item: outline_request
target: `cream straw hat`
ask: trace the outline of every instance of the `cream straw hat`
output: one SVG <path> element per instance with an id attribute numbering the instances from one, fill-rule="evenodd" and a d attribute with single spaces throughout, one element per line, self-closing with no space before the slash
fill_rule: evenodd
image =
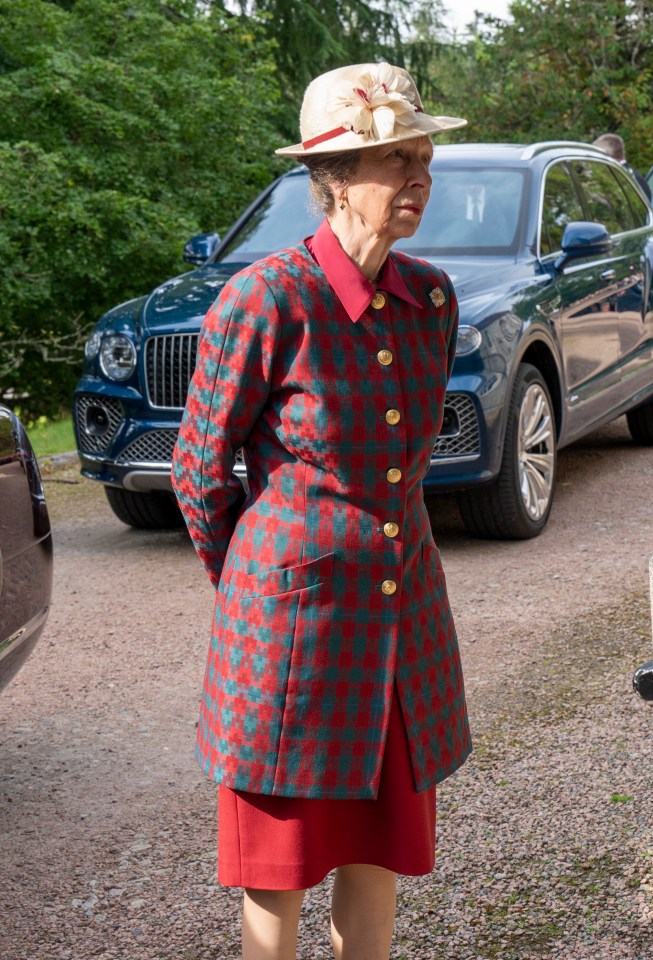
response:
<path id="1" fill-rule="evenodd" d="M 386 63 L 352 65 L 333 70 L 319 76 L 308 85 L 304 95 L 300 116 L 301 143 L 275 150 L 279 156 L 297 157 L 326 153 L 338 153 L 432 134 L 465 126 L 466 119 L 443 116 L 432 116 L 425 114 L 414 81 L 404 69 Z"/>

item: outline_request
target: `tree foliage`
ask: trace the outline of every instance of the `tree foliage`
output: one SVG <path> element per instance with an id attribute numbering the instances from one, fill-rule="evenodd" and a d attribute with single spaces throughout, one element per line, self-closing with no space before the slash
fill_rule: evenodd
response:
<path id="1" fill-rule="evenodd" d="M 411 20 L 414 4 L 412 0 L 279 0 L 237 0 L 242 14 L 262 19 L 268 36 L 275 41 L 275 59 L 284 91 L 283 133 L 286 138 L 296 136 L 298 115 L 304 89 L 315 76 L 344 64 L 385 60 L 400 65 L 404 65 L 404 43 L 402 36 Z"/>
<path id="2" fill-rule="evenodd" d="M 468 116 L 469 106 L 463 91 L 467 87 L 466 80 L 476 69 L 474 57 L 471 46 L 460 42 L 450 34 L 446 25 L 447 6 L 440 0 L 423 0 L 413 5 L 410 33 L 404 41 L 405 62 L 415 81 L 426 108 L 436 114 Z M 454 136 L 457 141 L 462 136 L 457 131 Z M 437 142 L 443 142 L 440 136 Z"/>
<path id="3" fill-rule="evenodd" d="M 3 396 L 24 396 L 20 404 L 31 412 L 49 413 L 68 400 L 78 371 L 79 343 L 85 331 L 107 307 L 150 289 L 154 283 L 180 270 L 179 251 L 189 234 L 228 227 L 249 200 L 279 171 L 274 157 L 279 91 L 269 44 L 256 24 L 181 0 L 79 0 L 68 4 L 33 0 L 0 0 L 0 347 Z M 44 354 L 63 363 L 43 363 Z"/>
<path id="4" fill-rule="evenodd" d="M 514 142 L 544 139 L 572 139 L 590 142 L 605 131 L 623 135 L 631 162 L 647 170 L 652 158 L 653 124 L 653 0 L 517 0 L 511 4 L 512 22 L 503 23 L 488 17 L 476 17 L 476 36 L 466 45 L 466 62 L 458 89 L 457 103 L 466 107 L 470 122 L 467 137 L 477 140 L 509 140 Z"/>
<path id="5" fill-rule="evenodd" d="M 451 134 L 453 139 L 525 142 L 547 138 L 590 141 L 605 131 L 623 135 L 631 162 L 647 170 L 653 156 L 653 0 L 514 0 L 508 22 L 477 14 L 470 35 L 452 37 L 446 32 L 444 0 L 0 0 L 0 395 L 17 397 L 34 412 L 51 412 L 68 399 L 79 368 L 79 346 L 85 332 L 104 309 L 148 289 L 182 267 L 179 256 L 184 240 L 194 232 L 227 228 L 253 196 L 283 168 L 272 153 L 278 144 L 296 140 L 299 107 L 305 86 L 315 75 L 343 64 L 385 59 L 411 69 L 429 111 L 468 117 L 469 127 Z"/>

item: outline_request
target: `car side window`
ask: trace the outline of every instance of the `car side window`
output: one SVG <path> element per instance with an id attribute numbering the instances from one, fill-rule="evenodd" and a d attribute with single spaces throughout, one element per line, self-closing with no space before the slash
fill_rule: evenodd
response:
<path id="1" fill-rule="evenodd" d="M 575 188 L 565 164 L 557 163 L 549 167 L 546 173 L 542 217 L 540 248 L 541 256 L 546 256 L 561 249 L 563 232 L 568 223 L 585 219 Z"/>
<path id="2" fill-rule="evenodd" d="M 609 165 L 600 161 L 573 161 L 572 168 L 583 193 L 589 220 L 603 224 L 610 234 L 623 232 L 633 228 L 630 210 L 628 204 L 624 202 L 624 197 Z"/>
<path id="3" fill-rule="evenodd" d="M 620 188 L 625 195 L 628 206 L 632 216 L 632 228 L 638 228 L 647 226 L 649 214 L 648 208 L 631 181 L 631 177 L 625 172 L 620 169 L 611 168 L 611 172 L 617 181 Z"/>

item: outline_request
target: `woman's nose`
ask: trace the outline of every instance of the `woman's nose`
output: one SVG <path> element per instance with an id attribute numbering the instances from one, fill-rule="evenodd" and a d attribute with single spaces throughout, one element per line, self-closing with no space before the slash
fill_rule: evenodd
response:
<path id="1" fill-rule="evenodd" d="M 410 186 L 425 188 L 430 188 L 432 183 L 432 177 L 429 170 L 422 161 L 416 159 L 410 164 L 408 181 Z"/>

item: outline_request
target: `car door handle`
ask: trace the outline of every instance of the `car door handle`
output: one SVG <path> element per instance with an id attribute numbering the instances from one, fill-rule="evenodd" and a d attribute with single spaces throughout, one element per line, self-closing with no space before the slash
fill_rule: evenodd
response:
<path id="1" fill-rule="evenodd" d="M 600 279 L 605 281 L 612 280 L 616 279 L 616 269 L 607 269 L 600 274 Z"/>
<path id="2" fill-rule="evenodd" d="M 541 302 L 536 305 L 537 312 L 542 316 L 549 319 L 560 310 L 561 302 L 557 296 Z"/>

